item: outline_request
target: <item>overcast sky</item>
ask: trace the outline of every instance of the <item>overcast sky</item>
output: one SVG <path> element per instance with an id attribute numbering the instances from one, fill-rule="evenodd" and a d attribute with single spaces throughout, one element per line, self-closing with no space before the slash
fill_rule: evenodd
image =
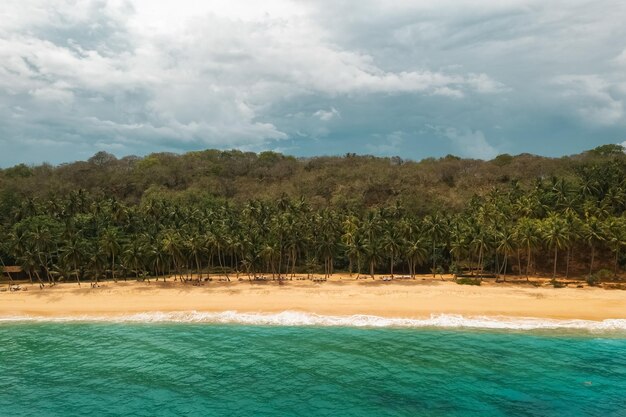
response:
<path id="1" fill-rule="evenodd" d="M 556 156 L 577 153 L 601 144 L 626 142 L 626 2 L 622 0 L 522 0 L 498 1 L 472 0 L 270 0 L 187 0 L 165 1 L 141 0 L 0 0 L 0 167 L 18 163 L 63 162 L 87 158 L 102 149 L 120 156 L 165 151 L 181 152 L 209 148 L 277 151 L 300 156 L 355 153 L 399 156 L 415 159 L 449 154 L 487 159 L 502 153 L 533 153 Z"/>

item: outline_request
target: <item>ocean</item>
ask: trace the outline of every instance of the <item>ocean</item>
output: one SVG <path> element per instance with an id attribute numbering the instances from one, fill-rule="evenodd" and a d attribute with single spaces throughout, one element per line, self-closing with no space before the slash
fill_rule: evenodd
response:
<path id="1" fill-rule="evenodd" d="M 395 321 L 364 316 L 345 318 L 313 316 L 290 313 L 269 316 L 228 313 L 212 315 L 182 313 L 137 315 L 115 320 L 92 318 L 45 320 L 18 318 L 0 320 L 0 416 L 423 416 L 626 416 L 626 334 L 623 320 L 593 324 L 589 322 L 511 321 L 482 318 L 479 323 L 452 316 L 434 317 L 428 322 Z"/>

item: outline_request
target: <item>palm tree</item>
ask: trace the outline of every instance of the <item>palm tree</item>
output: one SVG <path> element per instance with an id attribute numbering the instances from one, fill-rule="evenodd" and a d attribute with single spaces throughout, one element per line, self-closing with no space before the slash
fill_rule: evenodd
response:
<path id="1" fill-rule="evenodd" d="M 606 234 L 607 242 L 614 254 L 614 275 L 617 275 L 618 271 L 620 251 L 622 247 L 626 246 L 626 220 L 622 217 L 611 217 L 606 220 L 603 228 Z"/>
<path id="2" fill-rule="evenodd" d="M 541 225 L 541 231 L 543 235 L 543 238 L 549 248 L 554 250 L 553 273 L 553 281 L 556 277 L 556 273 L 558 254 L 558 250 L 568 245 L 568 234 L 567 225 L 564 219 L 555 214 L 551 214 L 548 218 L 543 221 Z"/>
<path id="3" fill-rule="evenodd" d="M 76 277 L 76 281 L 80 287 L 81 284 L 80 281 L 80 269 L 79 265 L 82 265 L 85 257 L 85 251 L 86 243 L 82 238 L 75 237 L 67 242 L 63 250 L 63 260 L 74 267 L 74 273 Z"/>
<path id="4" fill-rule="evenodd" d="M 358 225 L 357 221 L 358 221 L 357 217 L 353 215 L 349 215 L 343 222 L 343 230 L 344 232 L 341 237 L 342 241 L 345 248 L 345 253 L 348 259 L 349 263 L 349 273 L 352 277 L 353 269 L 353 265 L 355 260 L 358 255 L 357 240 Z"/>
<path id="5" fill-rule="evenodd" d="M 107 257 L 107 253 L 101 250 L 95 250 L 88 258 L 88 266 L 89 270 L 93 273 L 92 286 L 98 286 L 100 276 L 104 276 L 108 261 Z"/>
<path id="6" fill-rule="evenodd" d="M 502 272 L 503 270 L 503 280 L 506 281 L 506 277 L 508 265 L 508 260 L 510 256 L 514 252 L 515 246 L 515 236 L 511 228 L 506 225 L 503 229 L 498 232 L 497 237 L 497 250 L 504 256 Z"/>
<path id="7" fill-rule="evenodd" d="M 436 271 L 436 249 L 437 245 L 444 237 L 446 233 L 445 219 L 437 213 L 433 215 L 428 215 L 424 218 L 423 225 L 423 230 L 430 239 L 432 243 L 432 269 L 433 277 L 435 277 Z"/>
<path id="8" fill-rule="evenodd" d="M 386 222 L 381 243 L 382 249 L 386 251 L 389 255 L 390 261 L 390 274 L 393 279 L 394 275 L 394 265 L 396 261 L 396 257 L 400 252 L 403 245 L 402 238 L 400 234 L 396 228 L 393 222 Z"/>
<path id="9" fill-rule="evenodd" d="M 8 270 L 5 263 L 3 256 L 4 254 L 8 252 L 8 245 L 7 245 L 0 241 L 0 278 L 4 272 L 5 273 L 6 273 L 8 277 L 10 285 L 14 284 L 13 283 L 13 280 L 11 274 Z M 2 232 L 0 236 L 3 234 Z"/>
<path id="10" fill-rule="evenodd" d="M 490 237 L 486 226 L 482 224 L 477 224 L 477 227 L 474 231 L 474 235 L 473 239 L 471 243 L 478 253 L 478 257 L 479 277 L 482 279 L 484 272 L 484 255 L 487 250 L 490 243 Z"/>
<path id="11" fill-rule="evenodd" d="M 417 238 L 416 240 L 410 241 L 406 247 L 405 255 L 409 264 L 410 274 L 413 279 L 415 279 L 416 272 L 416 266 L 424 263 L 428 258 L 429 249 L 428 248 L 428 243 L 425 239 L 421 238 Z"/>
<path id="12" fill-rule="evenodd" d="M 370 275 L 373 280 L 374 278 L 374 269 L 381 259 L 381 246 L 379 238 L 382 232 L 382 228 L 380 214 L 375 211 L 371 210 L 367 213 L 362 225 L 363 238 L 360 241 L 360 249 L 366 261 L 369 265 Z"/>
<path id="13" fill-rule="evenodd" d="M 50 284 L 52 284 L 48 268 L 48 256 L 52 243 L 52 234 L 49 229 L 45 226 L 37 224 L 29 234 L 29 237 L 32 241 L 34 245 L 33 248 L 39 262 L 39 265 L 43 268 L 46 275 L 46 278 Z"/>
<path id="14" fill-rule="evenodd" d="M 540 240 L 540 235 L 539 230 L 535 221 L 526 217 L 522 217 L 518 222 L 515 229 L 515 238 L 519 246 L 527 249 L 527 258 L 526 277 L 528 281 L 530 270 L 532 250 L 537 246 Z"/>
<path id="15" fill-rule="evenodd" d="M 135 237 L 131 239 L 129 243 L 125 245 L 123 253 L 124 261 L 127 267 L 135 273 L 135 278 L 138 279 L 139 277 L 140 271 L 143 271 L 144 260 L 146 259 L 143 246 L 139 236 L 135 236 Z"/>
<path id="16" fill-rule="evenodd" d="M 203 238 L 197 234 L 193 234 L 187 241 L 187 247 L 189 255 L 194 260 L 198 279 L 202 278 L 201 266 L 200 259 L 204 253 L 205 243 Z"/>
<path id="17" fill-rule="evenodd" d="M 265 262 L 267 271 L 271 270 L 273 280 L 275 278 L 276 270 L 275 265 L 276 259 L 279 255 L 279 251 L 276 244 L 266 243 L 263 247 L 260 252 L 260 256 Z"/>
<path id="18" fill-rule="evenodd" d="M 31 284 L 33 284 L 33 280 L 32 275 L 35 274 L 39 284 L 40 289 L 44 288 L 44 284 L 39 274 L 38 270 L 39 264 L 37 259 L 37 255 L 31 250 L 27 249 L 19 256 L 18 261 L 23 270 L 25 271 L 29 277 Z"/>
<path id="19" fill-rule="evenodd" d="M 180 275 L 182 281 L 182 273 L 180 269 L 181 265 L 184 261 L 183 246 L 179 234 L 175 232 L 170 230 L 165 233 L 162 239 L 162 244 L 163 252 L 169 255 L 172 260 L 174 264 L 175 274 L 176 279 L 176 274 Z"/>
<path id="20" fill-rule="evenodd" d="M 111 271 L 114 282 L 117 282 L 115 271 L 115 267 L 116 263 L 115 261 L 116 255 L 118 255 L 121 249 L 120 238 L 118 228 L 110 227 L 105 230 L 100 239 L 100 247 L 107 255 L 111 257 Z"/>
<path id="21" fill-rule="evenodd" d="M 586 243 L 589 245 L 591 252 L 589 275 L 591 275 L 593 271 L 594 260 L 595 256 L 595 250 L 598 244 L 604 240 L 604 232 L 602 229 L 602 224 L 595 216 L 591 216 L 585 221 L 583 228 L 583 237 Z"/>

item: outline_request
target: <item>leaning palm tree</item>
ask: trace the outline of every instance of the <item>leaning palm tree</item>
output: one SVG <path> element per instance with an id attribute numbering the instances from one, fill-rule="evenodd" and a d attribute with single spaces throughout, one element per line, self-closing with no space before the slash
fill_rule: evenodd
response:
<path id="1" fill-rule="evenodd" d="M 10 285 L 13 285 L 13 281 L 12 276 L 9 270 L 8 270 L 3 257 L 3 254 L 7 252 L 8 250 L 7 245 L 4 245 L 3 242 L 0 242 L 0 278 L 4 272 L 7 276 L 9 280 Z"/>
<path id="2" fill-rule="evenodd" d="M 196 274 L 198 279 L 202 279 L 202 271 L 200 259 L 204 255 L 205 243 L 204 238 L 197 234 L 193 234 L 186 242 L 187 248 L 187 252 L 194 263 L 196 268 Z"/>
<path id="3" fill-rule="evenodd" d="M 503 273 L 503 280 L 506 281 L 506 276 L 508 265 L 508 260 L 510 256 L 513 252 L 515 248 L 515 237 L 513 231 L 509 227 L 505 227 L 497 233 L 497 249 L 503 256 L 503 265 L 502 269 Z"/>
<path id="4" fill-rule="evenodd" d="M 178 233 L 171 231 L 167 231 L 163 237 L 162 242 L 162 248 L 165 253 L 169 255 L 172 260 L 174 264 L 175 274 L 180 275 L 182 281 L 182 273 L 180 269 L 182 264 L 184 261 L 183 244 Z"/>
<path id="5" fill-rule="evenodd" d="M 28 234 L 33 244 L 33 249 L 39 262 L 39 264 L 43 269 L 50 285 L 52 285 L 50 274 L 49 275 L 48 257 L 52 244 L 52 234 L 48 227 L 40 225 L 36 225 L 33 230 Z"/>
<path id="6" fill-rule="evenodd" d="M 279 256 L 279 251 L 276 244 L 268 242 L 261 249 L 259 255 L 265 262 L 266 268 L 267 271 L 272 273 L 272 279 L 276 278 L 275 277 L 276 271 L 275 263 L 276 265 L 276 260 Z"/>
<path id="7" fill-rule="evenodd" d="M 135 237 L 125 246 L 122 255 L 127 268 L 131 269 L 135 274 L 135 278 L 138 279 L 141 271 L 143 274 L 143 269 L 144 261 L 146 257 L 142 243 L 139 238 L 140 237 Z"/>
<path id="8" fill-rule="evenodd" d="M 92 287 L 98 286 L 100 277 L 104 276 L 106 269 L 108 261 L 107 257 L 107 253 L 101 250 L 95 250 L 88 258 L 87 262 L 88 264 L 88 268 L 92 275 L 92 281 L 91 283 Z"/>
<path id="9" fill-rule="evenodd" d="M 29 277 L 31 284 L 33 284 L 33 274 L 36 276 L 40 289 L 44 288 L 44 284 L 40 276 L 38 271 L 39 265 L 38 261 L 37 256 L 33 251 L 29 250 L 25 250 L 18 259 L 18 261 L 23 270 L 25 271 Z"/>
<path id="10" fill-rule="evenodd" d="M 63 249 L 63 260 L 74 267 L 74 272 L 77 282 L 79 286 L 81 285 L 80 280 L 80 269 L 79 265 L 82 265 L 85 257 L 85 251 L 86 243 L 83 239 L 79 238 L 73 238 L 67 242 L 65 247 Z"/>
<path id="11" fill-rule="evenodd" d="M 409 267 L 411 277 L 415 280 L 416 273 L 416 269 L 417 265 L 420 265 L 427 261 L 429 252 L 428 242 L 424 239 L 418 238 L 408 243 L 405 248 L 405 256 L 407 260 Z"/>

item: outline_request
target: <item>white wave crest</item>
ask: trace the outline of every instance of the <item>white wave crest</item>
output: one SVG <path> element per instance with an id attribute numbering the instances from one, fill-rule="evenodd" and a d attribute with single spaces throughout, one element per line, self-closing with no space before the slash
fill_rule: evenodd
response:
<path id="1" fill-rule="evenodd" d="M 205 323 L 283 326 L 326 326 L 382 328 L 386 327 L 403 328 L 457 328 L 519 330 L 563 329 L 597 331 L 626 331 L 626 319 L 608 319 L 601 321 L 579 320 L 563 320 L 536 318 L 521 318 L 501 316 L 466 316 L 450 314 L 434 314 L 427 318 L 420 319 L 402 318 L 391 318 L 369 315 L 335 316 L 292 311 L 286 311 L 279 313 L 244 313 L 235 311 L 213 312 L 183 311 L 179 312 L 149 312 L 118 316 L 100 316 L 94 315 L 59 317 L 23 316 L 0 317 L 0 323 L 13 322 L 105 322 L 130 323 Z"/>

